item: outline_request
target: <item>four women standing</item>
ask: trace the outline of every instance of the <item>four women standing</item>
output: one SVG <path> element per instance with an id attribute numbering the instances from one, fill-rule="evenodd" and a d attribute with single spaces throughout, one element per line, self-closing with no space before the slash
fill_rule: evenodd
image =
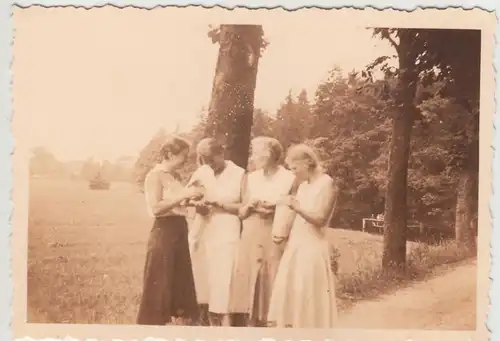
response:
<path id="1" fill-rule="evenodd" d="M 246 313 L 252 326 L 265 326 L 268 320 L 278 327 L 330 328 L 334 326 L 336 318 L 335 285 L 330 263 L 328 243 L 324 235 L 334 207 L 333 180 L 321 171 L 317 157 L 311 149 L 303 145 L 294 146 L 288 150 L 287 161 L 291 171 L 281 166 L 282 148 L 277 140 L 260 136 L 252 141 L 252 161 L 257 169 L 246 176 L 244 169 L 224 158 L 224 148 L 217 140 L 210 138 L 202 140 L 197 147 L 198 160 L 200 165 L 185 188 L 173 176 L 176 166 L 185 162 L 187 143 L 175 142 L 184 148 L 174 148 L 168 143 L 165 161 L 151 172 L 146 182 L 147 199 L 157 219 L 166 212 L 182 218 L 169 218 L 169 226 L 180 226 L 176 232 L 154 237 L 154 247 L 150 243 L 146 264 L 143 299 L 138 319 L 139 323 L 163 324 L 172 315 L 194 316 L 192 312 L 197 305 L 185 220 L 182 216 L 186 201 L 196 208 L 195 222 L 190 233 L 192 253 L 203 247 L 205 264 L 194 269 L 206 268 L 206 281 L 197 281 L 198 302 L 208 302 L 211 325 L 231 326 L 230 313 Z M 287 204 L 295 215 L 289 241 L 272 239 L 272 228 L 276 204 Z M 151 180 L 165 173 L 168 181 Z M 299 182 L 297 196 L 294 190 Z M 177 276 L 173 280 L 173 268 Z"/>

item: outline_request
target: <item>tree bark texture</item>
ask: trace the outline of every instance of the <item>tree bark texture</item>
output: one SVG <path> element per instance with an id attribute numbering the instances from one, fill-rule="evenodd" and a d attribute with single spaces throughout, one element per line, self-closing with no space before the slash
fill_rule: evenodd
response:
<path id="1" fill-rule="evenodd" d="M 479 175 L 479 115 L 471 112 L 471 121 L 467 126 L 467 134 L 469 138 L 469 143 L 467 153 L 467 158 L 460 176 L 457 191 L 457 196 L 455 222 L 455 239 L 458 244 L 472 252 L 476 252 L 477 247 L 476 242 L 478 205 Z"/>
<path id="2" fill-rule="evenodd" d="M 222 139 L 226 145 L 227 151 L 226 157 L 242 167 L 246 169 L 248 161 L 251 129 L 253 122 L 254 96 L 260 51 L 262 44 L 262 27 L 258 25 L 221 25 L 219 40 L 219 54 L 213 83 L 212 96 L 208 116 L 208 124 L 206 130 L 206 135 Z"/>
<path id="3" fill-rule="evenodd" d="M 467 31 L 464 37 L 464 43 L 468 50 L 466 54 L 454 59 L 453 70 L 453 76 L 456 85 L 455 92 L 455 97 L 457 101 L 464 109 L 470 113 L 468 122 L 466 122 L 465 136 L 468 138 L 468 144 L 466 154 L 466 158 L 461 166 L 461 172 L 457 189 L 457 198 L 455 216 L 455 236 L 456 242 L 464 248 L 474 253 L 477 251 L 477 243 L 476 243 L 477 229 L 479 178 L 479 124 L 480 76 L 481 54 L 481 31 Z"/>
<path id="4" fill-rule="evenodd" d="M 395 100 L 398 111 L 392 122 L 392 134 L 391 138 L 388 177 L 386 192 L 384 220 L 384 245 L 382 265 L 385 272 L 399 272 L 404 270 L 406 261 L 407 207 L 407 185 L 408 165 L 410 150 L 411 133 L 416 114 L 416 109 L 414 102 L 418 75 L 415 68 L 416 54 L 413 50 L 414 33 L 410 29 L 401 31 L 398 49 L 399 65 L 399 82 Z"/>

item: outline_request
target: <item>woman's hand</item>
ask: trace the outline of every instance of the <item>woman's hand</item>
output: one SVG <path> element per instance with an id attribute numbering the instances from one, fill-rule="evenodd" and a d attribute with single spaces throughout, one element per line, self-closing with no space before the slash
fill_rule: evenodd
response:
<path id="1" fill-rule="evenodd" d="M 197 205 L 195 209 L 196 213 L 201 215 L 204 216 L 208 215 L 210 212 L 210 210 L 208 206 L 201 205 Z"/>
<path id="2" fill-rule="evenodd" d="M 259 205 L 259 200 L 253 199 L 251 201 L 246 204 L 242 205 L 238 210 L 238 215 L 240 219 L 245 219 L 251 212 L 256 211 Z"/>
<path id="3" fill-rule="evenodd" d="M 205 191 L 204 188 L 200 187 L 191 186 L 186 188 L 185 189 L 184 195 L 186 199 L 197 200 L 201 199 L 204 195 Z"/>
<path id="4" fill-rule="evenodd" d="M 221 207 L 221 203 L 215 200 L 204 200 L 204 204 L 207 206 L 218 207 L 220 208 Z"/>
<path id="5" fill-rule="evenodd" d="M 201 215 L 204 216 L 208 215 L 210 212 L 210 206 L 206 204 L 206 202 L 202 200 L 200 201 L 191 201 L 191 205 L 195 207 L 195 209 L 196 213 Z"/>
<path id="6" fill-rule="evenodd" d="M 282 204 L 286 205 L 296 212 L 300 210 L 300 205 L 297 199 L 293 196 L 289 195 L 289 196 L 284 197 L 281 202 Z"/>
<path id="7" fill-rule="evenodd" d="M 262 216 L 266 218 L 270 217 L 274 214 L 275 210 L 274 208 L 268 208 L 261 206 L 260 206 L 256 208 L 255 211 L 256 212 Z"/>
<path id="8" fill-rule="evenodd" d="M 254 210 L 259 206 L 261 202 L 260 201 L 256 199 L 253 199 L 249 201 L 246 206 L 247 206 L 249 210 Z"/>
<path id="9" fill-rule="evenodd" d="M 248 205 L 242 205 L 238 210 L 238 217 L 242 220 L 246 219 L 248 215 L 249 211 L 249 209 Z"/>
<path id="10" fill-rule="evenodd" d="M 273 234 L 272 239 L 274 243 L 279 245 L 280 244 L 286 240 L 287 239 L 286 237 L 276 236 L 275 237 Z"/>
<path id="11" fill-rule="evenodd" d="M 276 204 L 266 201 L 261 201 L 259 205 L 261 207 L 265 209 L 272 210 L 274 210 L 276 206 Z"/>

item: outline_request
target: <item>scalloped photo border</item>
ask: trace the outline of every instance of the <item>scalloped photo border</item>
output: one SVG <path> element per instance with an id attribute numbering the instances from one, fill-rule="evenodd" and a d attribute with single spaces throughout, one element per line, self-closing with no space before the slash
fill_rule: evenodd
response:
<path id="1" fill-rule="evenodd" d="M 12 154 L 16 146 L 12 130 L 12 80 L 11 65 L 13 57 L 12 52 L 13 27 L 11 18 L 13 2 L 3 0 L 0 4 L 0 39 L 3 49 L 0 53 L 0 97 L 1 111 L 0 134 L 2 141 L 0 148 L 2 163 L 0 178 L 0 217 L 2 224 L 0 240 L 4 254 L 0 259 L 0 283 L 2 287 L 0 294 L 0 325 L 0 340 L 12 340 L 12 303 L 13 299 L 12 266 L 12 222 L 14 206 L 13 195 L 14 182 Z M 494 71 L 498 70 L 500 53 L 498 16 L 499 2 L 494 0 L 475 3 L 463 0 L 452 3 L 443 1 L 437 3 L 426 0 L 414 3 L 400 1 L 399 4 L 385 3 L 381 0 L 368 3 L 356 0 L 346 3 L 322 0 L 314 3 L 306 3 L 302 1 L 288 1 L 284 4 L 254 0 L 248 3 L 220 2 L 200 2 L 196 3 L 146 0 L 108 2 L 104 1 L 83 1 L 46 0 L 37 2 L 27 1 L 18 1 L 14 4 L 23 7 L 38 5 L 47 7 L 58 6 L 68 6 L 83 7 L 89 9 L 111 5 L 120 8 L 129 6 L 150 9 L 157 7 L 172 6 L 180 7 L 199 6 L 206 8 L 225 8 L 238 12 L 239 8 L 257 9 L 262 8 L 294 11 L 301 8 L 316 9 L 370 9 L 376 12 L 387 9 L 397 12 L 407 12 L 416 13 L 425 9 L 441 9 L 450 8 L 474 10 L 481 9 L 496 13 L 497 19 L 495 31 L 496 35 L 494 50 Z M 491 340 L 500 340 L 500 328 L 497 323 L 500 319 L 500 283 L 499 279 L 500 275 L 500 226 L 497 210 L 500 210 L 500 180 L 498 173 L 500 158 L 495 151 L 499 146 L 500 137 L 495 128 L 500 127 L 499 108 L 495 101 L 500 89 L 500 82 L 497 76 L 491 84 L 495 89 L 493 134 L 492 185 L 492 196 L 487 198 L 492 220 L 491 245 L 490 287 L 489 294 L 490 306 L 487 323 Z M 332 340 L 376 339 L 415 340 L 464 339 L 464 332 L 455 332 L 400 330 L 363 332 L 359 331 L 336 333 Z M 259 328 L 238 328 L 237 336 L 234 329 L 193 327 L 176 327 L 185 340 L 227 339 L 250 340 L 262 339 L 273 340 L 265 337 L 266 331 Z M 279 339 L 302 339 L 315 340 L 326 335 L 292 329 L 279 334 Z M 70 329 L 77 326 L 92 331 L 97 329 L 98 325 L 66 325 L 69 327 L 56 331 L 50 340 L 60 339 L 75 340 Z M 128 325 L 119 327 L 122 340 L 134 339 L 157 340 L 161 339 L 142 336 L 138 338 L 134 330 L 142 327 Z M 151 335 L 159 333 L 154 327 L 146 327 L 151 331 Z M 111 333 L 106 333 L 105 339 L 117 339 Z M 183 340 L 178 337 L 168 337 L 169 340 Z M 34 340 L 27 335 L 23 340 Z M 210 333 L 210 339 L 203 336 Z M 104 339 L 101 335 L 97 339 Z"/>

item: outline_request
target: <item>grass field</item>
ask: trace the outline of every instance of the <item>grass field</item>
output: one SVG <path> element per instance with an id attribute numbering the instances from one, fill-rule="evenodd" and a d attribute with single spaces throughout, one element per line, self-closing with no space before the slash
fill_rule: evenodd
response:
<path id="1" fill-rule="evenodd" d="M 152 220 L 147 216 L 143 195 L 132 185 L 113 184 L 110 191 L 90 191 L 85 182 L 66 180 L 32 179 L 30 186 L 28 246 L 28 322 L 50 323 L 134 324 L 139 301 L 146 244 Z M 381 237 L 360 232 L 332 229 L 328 236 L 340 251 L 339 294 L 341 308 L 354 298 L 363 296 L 364 282 L 371 282 L 366 291 L 373 291 L 377 275 L 380 264 L 382 245 Z M 417 244 L 409 243 L 409 255 L 433 254 L 427 246 L 423 249 Z M 438 261 L 444 263 L 450 259 L 455 260 L 457 254 L 453 254 Z"/>

